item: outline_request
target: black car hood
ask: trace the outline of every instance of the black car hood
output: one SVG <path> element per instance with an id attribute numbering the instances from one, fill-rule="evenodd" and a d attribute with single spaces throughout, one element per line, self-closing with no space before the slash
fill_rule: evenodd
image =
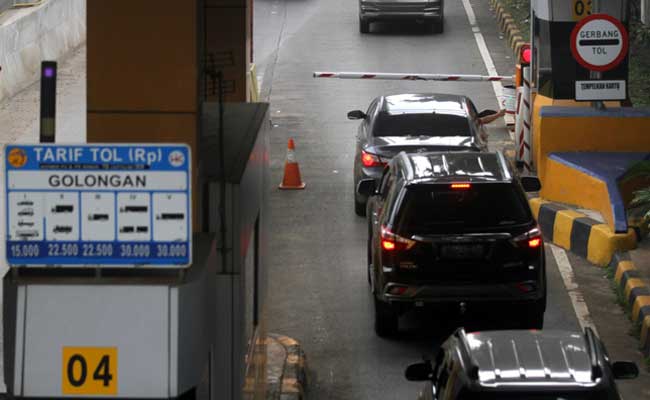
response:
<path id="1" fill-rule="evenodd" d="M 410 152 L 427 151 L 480 151 L 479 144 L 475 142 L 474 138 L 469 136 L 453 136 L 449 137 L 429 136 L 387 136 L 383 137 L 374 137 L 368 143 L 365 150 L 371 153 L 386 157 L 391 157 L 402 151 Z"/>

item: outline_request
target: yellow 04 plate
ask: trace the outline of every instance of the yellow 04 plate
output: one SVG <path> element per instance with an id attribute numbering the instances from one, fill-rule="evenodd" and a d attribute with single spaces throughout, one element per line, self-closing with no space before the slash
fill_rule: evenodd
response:
<path id="1" fill-rule="evenodd" d="M 118 352 L 116 347 L 63 347 L 62 362 L 62 393 L 65 395 L 113 395 L 117 394 L 118 386 Z"/>
<path id="2" fill-rule="evenodd" d="M 573 0 L 573 20 L 578 21 L 590 15 L 592 10 L 592 0 Z"/>

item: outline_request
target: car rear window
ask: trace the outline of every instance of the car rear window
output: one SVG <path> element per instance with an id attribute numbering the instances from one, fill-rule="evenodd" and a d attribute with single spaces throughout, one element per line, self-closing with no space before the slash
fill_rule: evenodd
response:
<path id="1" fill-rule="evenodd" d="M 445 137 L 454 136 L 470 136 L 471 132 L 469 122 L 466 116 L 453 114 L 431 113 L 414 113 L 392 114 L 381 112 L 378 115 L 374 125 L 373 132 L 373 136 L 441 136 Z"/>
<path id="2" fill-rule="evenodd" d="M 492 229 L 530 223 L 532 216 L 524 194 L 513 185 L 509 183 L 474 183 L 468 188 L 452 189 L 452 184 L 424 184 L 408 186 L 398 206 L 399 211 L 396 213 L 392 222 L 394 230 L 400 235 L 429 234 L 464 232 L 487 228 Z"/>

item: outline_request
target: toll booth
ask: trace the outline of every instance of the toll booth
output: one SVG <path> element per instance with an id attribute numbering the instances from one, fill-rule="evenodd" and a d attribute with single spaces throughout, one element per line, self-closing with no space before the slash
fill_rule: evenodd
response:
<path id="1" fill-rule="evenodd" d="M 541 0 L 531 2 L 531 36 L 533 51 L 532 68 L 533 66 L 532 81 L 538 95 L 555 100 L 575 100 L 575 81 L 585 81 L 590 79 L 590 70 L 582 66 L 572 55 L 570 38 L 574 28 L 579 21 L 595 12 L 591 1 Z M 611 16 L 622 22 L 625 27 L 628 23 L 627 0 L 601 1 L 599 13 Z M 627 52 L 618 66 L 603 73 L 602 79 L 621 80 L 627 80 L 629 58 Z"/>
<path id="2" fill-rule="evenodd" d="M 4 279 L 4 370 L 8 393 L 15 398 L 64 398 L 68 397 L 222 399 L 262 398 L 265 394 L 264 302 L 266 286 L 266 243 L 268 218 L 268 104 L 224 103 L 222 124 L 218 103 L 204 102 L 201 108 L 201 134 L 197 140 L 199 151 L 192 154 L 201 172 L 198 186 L 191 189 L 202 198 L 203 210 L 192 210 L 202 225 L 192 235 L 192 263 L 185 268 L 172 265 L 133 265 L 128 268 L 107 265 L 37 266 L 39 257 L 31 257 L 30 266 L 14 265 Z M 29 245 L 39 244 L 46 234 L 26 239 Z M 49 210 L 56 206 L 44 199 L 43 209 Z"/>
<path id="3" fill-rule="evenodd" d="M 650 159 L 650 109 L 629 107 L 628 73 L 629 53 L 627 29 L 629 14 L 627 0 L 588 1 L 576 0 L 537 0 L 532 2 L 531 36 L 532 40 L 532 161 L 542 182 L 540 196 L 544 199 L 599 211 L 610 231 L 631 238 L 633 234 L 628 225 L 626 208 L 632 198 L 633 191 L 643 185 L 642 181 L 628 182 L 623 180 L 629 167 L 637 161 Z M 635 240 L 623 240 L 631 244 Z"/>

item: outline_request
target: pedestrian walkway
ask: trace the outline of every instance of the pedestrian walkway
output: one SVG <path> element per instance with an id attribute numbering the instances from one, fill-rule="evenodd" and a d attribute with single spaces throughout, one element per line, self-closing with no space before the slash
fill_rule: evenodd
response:
<path id="1" fill-rule="evenodd" d="M 286 336 L 274 334 L 268 334 L 266 342 L 267 350 L 267 400 L 301 400 L 305 399 L 305 392 L 307 381 L 305 355 L 297 341 Z"/>

